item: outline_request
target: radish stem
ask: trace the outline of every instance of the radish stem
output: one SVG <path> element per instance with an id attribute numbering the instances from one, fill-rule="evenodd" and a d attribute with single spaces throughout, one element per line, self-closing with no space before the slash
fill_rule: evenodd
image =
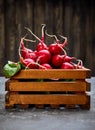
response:
<path id="1" fill-rule="evenodd" d="M 44 37 L 44 29 L 46 25 L 47 24 L 42 24 L 42 37 Z"/>
<path id="2" fill-rule="evenodd" d="M 25 41 L 34 42 L 36 42 L 36 40 L 32 41 L 34 40 L 26 39 L 24 38 Z"/>
<path id="3" fill-rule="evenodd" d="M 62 48 L 65 47 L 66 43 L 67 45 L 67 37 L 66 37 L 59 35 L 61 38 L 65 39 L 64 43 L 62 44 Z"/>
<path id="4" fill-rule="evenodd" d="M 40 40 L 29 28 L 25 27 L 25 29 L 29 31 L 35 38 L 41 42 L 41 38 Z"/>
<path id="5" fill-rule="evenodd" d="M 67 37 L 65 37 L 61 35 L 58 36 L 63 37 L 61 38 L 65 39 L 65 41 L 67 41 Z"/>
<path id="6" fill-rule="evenodd" d="M 57 45 L 61 48 L 65 55 L 67 55 L 67 54 L 65 50 L 66 49 L 63 49 L 60 45 L 60 44 Z"/>
<path id="7" fill-rule="evenodd" d="M 57 39 L 56 35 L 51 35 L 47 33 L 47 29 L 45 32 L 46 35 L 50 37 L 54 37 L 55 38 L 57 42 L 59 42 L 58 37 Z"/>
<path id="8" fill-rule="evenodd" d="M 78 68 L 79 64 L 81 68 L 83 68 L 83 64 L 82 60 L 78 59 L 76 60 L 78 61 L 77 68 Z"/>

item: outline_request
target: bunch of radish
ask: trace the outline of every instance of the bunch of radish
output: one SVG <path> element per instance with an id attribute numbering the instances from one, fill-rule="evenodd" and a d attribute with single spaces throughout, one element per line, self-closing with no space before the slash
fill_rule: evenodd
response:
<path id="1" fill-rule="evenodd" d="M 34 34 L 30 29 L 26 27 L 25 29 L 35 37 L 39 42 L 37 45 L 35 50 L 30 49 L 25 47 L 24 41 L 28 41 L 35 42 L 35 41 L 27 39 L 26 40 L 26 36 L 22 38 L 21 39 L 19 48 L 19 52 L 20 62 L 26 67 L 24 68 L 33 69 L 81 69 L 83 68 L 83 64 L 82 61 L 77 59 L 78 58 L 68 56 L 66 50 L 65 51 L 65 47 L 67 44 L 67 38 L 60 35 L 61 36 L 59 37 L 64 39 L 64 42 L 62 43 L 60 43 L 60 40 L 55 36 L 57 35 L 52 35 L 48 34 L 45 30 L 45 26 L 47 25 L 43 24 L 42 27 L 42 35 L 41 39 Z M 54 38 L 55 42 L 50 44 L 49 46 L 46 45 L 45 40 L 45 35 L 49 37 L 50 37 Z M 76 64 L 72 61 L 77 61 L 77 64 Z"/>

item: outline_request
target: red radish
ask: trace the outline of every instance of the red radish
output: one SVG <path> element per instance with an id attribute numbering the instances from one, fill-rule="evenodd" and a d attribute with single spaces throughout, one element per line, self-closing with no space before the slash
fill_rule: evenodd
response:
<path id="1" fill-rule="evenodd" d="M 74 67 L 71 63 L 67 62 L 63 62 L 61 66 L 61 69 L 74 69 Z"/>
<path id="2" fill-rule="evenodd" d="M 49 50 L 51 54 L 55 55 L 54 54 L 62 54 L 63 51 L 65 50 L 63 49 L 65 46 L 67 42 L 67 38 L 66 37 L 63 37 L 65 39 L 65 42 L 63 44 L 60 44 L 60 42 L 55 35 L 50 35 L 47 32 L 45 32 L 47 36 L 54 37 L 56 41 L 56 43 L 54 43 L 49 46 Z M 62 37 L 62 36 L 61 36 Z"/>
<path id="3" fill-rule="evenodd" d="M 37 51 L 44 50 L 48 50 L 48 48 L 46 44 L 44 42 L 44 27 L 46 26 L 45 24 L 42 28 L 42 38 L 40 40 L 29 28 L 25 27 L 25 29 L 26 29 L 39 41 L 41 42 L 37 45 L 36 51 L 37 49 Z"/>
<path id="4" fill-rule="evenodd" d="M 54 55 L 55 54 L 62 54 L 62 50 L 58 45 L 54 43 L 55 44 L 51 44 L 49 47 L 49 49 L 50 53 Z"/>
<path id="5" fill-rule="evenodd" d="M 37 62 L 41 64 L 45 63 L 49 63 L 51 59 L 51 55 L 49 51 L 47 50 L 39 50 L 41 51 L 37 52 L 37 57 L 38 55 Z"/>
<path id="6" fill-rule="evenodd" d="M 77 59 L 74 57 L 70 57 L 66 55 L 65 55 L 63 59 L 63 62 L 72 62 L 70 61 Z"/>
<path id="7" fill-rule="evenodd" d="M 24 57 L 25 59 L 29 58 L 34 60 L 35 62 L 37 58 L 37 56 L 35 52 L 30 52 L 32 53 L 26 53 L 26 56 Z"/>
<path id="8" fill-rule="evenodd" d="M 26 55 L 28 53 L 34 52 L 32 50 L 25 47 L 24 42 L 24 38 L 21 38 L 20 46 L 21 50 L 21 54 L 24 59 Z"/>
<path id="9" fill-rule="evenodd" d="M 42 33 L 41 42 L 37 45 L 36 50 L 38 51 L 43 50 L 45 50 L 43 49 L 48 50 L 48 48 L 46 44 L 43 42 L 45 42 L 44 29 L 46 25 L 44 24 L 42 24 Z"/>
<path id="10" fill-rule="evenodd" d="M 28 57 L 28 59 L 24 59 L 21 57 L 20 56 L 20 61 L 26 68 L 33 69 L 37 69 L 38 67 L 38 66 L 33 59 L 29 59 Z"/>
<path id="11" fill-rule="evenodd" d="M 53 55 L 52 58 L 51 62 L 53 66 L 58 67 L 60 67 L 63 62 L 63 60 L 65 56 L 66 55 L 62 55 L 56 54 L 57 55 Z"/>
<path id="12" fill-rule="evenodd" d="M 26 48 L 24 44 L 24 40 L 28 41 L 35 42 L 35 41 L 27 39 L 26 40 L 25 37 L 21 38 L 20 46 L 19 47 L 19 52 L 21 48 L 21 56 L 24 58 L 30 58 L 36 60 L 36 54 L 30 49 Z"/>
<path id="13" fill-rule="evenodd" d="M 43 63 L 45 64 L 41 64 L 41 66 L 39 66 L 39 69 L 52 69 L 51 65 L 47 63 Z"/>

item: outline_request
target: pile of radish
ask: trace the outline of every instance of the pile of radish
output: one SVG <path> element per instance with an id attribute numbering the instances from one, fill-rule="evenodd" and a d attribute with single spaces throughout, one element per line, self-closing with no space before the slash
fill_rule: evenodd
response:
<path id="1" fill-rule="evenodd" d="M 45 31 L 45 26 L 47 25 L 43 24 L 42 27 L 42 35 L 41 39 L 36 36 L 30 29 L 25 27 L 26 31 L 32 34 L 31 35 L 35 37 L 35 39 L 39 41 L 39 43 L 37 45 L 35 50 L 30 49 L 25 47 L 24 41 L 25 41 L 29 42 L 27 41 L 36 42 L 28 39 L 26 39 L 26 36 L 22 38 L 21 39 L 19 49 L 19 55 L 21 64 L 24 65 L 25 69 L 80 69 L 84 68 L 81 60 L 77 59 L 76 57 L 72 57 L 68 56 L 66 50 L 65 51 L 65 47 L 67 44 L 67 38 L 60 35 L 61 36 L 59 37 L 64 39 L 64 41 L 62 44 L 60 41 L 56 36 L 57 35 L 52 35 L 48 34 L 46 30 Z M 48 46 L 46 45 L 45 40 L 45 36 L 49 37 L 54 38 L 55 42 L 51 44 Z M 75 60 L 75 64 L 74 62 Z"/>

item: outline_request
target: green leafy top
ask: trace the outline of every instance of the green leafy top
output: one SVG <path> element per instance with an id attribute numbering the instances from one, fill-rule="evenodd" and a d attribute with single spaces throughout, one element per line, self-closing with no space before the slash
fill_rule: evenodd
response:
<path id="1" fill-rule="evenodd" d="M 9 62 L 3 67 L 4 76 L 5 74 L 6 78 L 9 78 L 13 76 L 19 71 L 21 70 L 21 63 L 19 62 L 16 63 L 11 61 L 7 61 Z"/>

